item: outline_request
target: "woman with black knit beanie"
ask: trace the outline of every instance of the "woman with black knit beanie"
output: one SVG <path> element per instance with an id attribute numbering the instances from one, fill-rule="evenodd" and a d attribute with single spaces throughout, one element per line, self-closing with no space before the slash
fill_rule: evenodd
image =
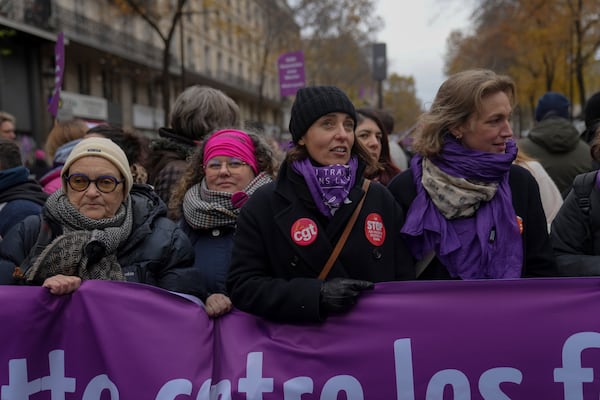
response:
<path id="1" fill-rule="evenodd" d="M 242 208 L 238 219 L 227 286 L 234 307 L 273 320 L 293 322 L 315 322 L 324 320 L 329 314 L 345 312 L 353 306 L 361 292 L 373 288 L 375 282 L 414 279 L 413 260 L 399 234 L 403 221 L 402 212 L 384 185 L 364 179 L 365 171 L 373 169 L 373 161 L 365 149 L 356 143 L 355 132 L 357 118 L 355 108 L 344 92 L 334 86 L 314 86 L 300 89 L 291 110 L 290 129 L 294 145 L 287 155 L 274 182 L 259 188 Z M 347 238 L 337 256 L 334 249 L 343 236 L 344 228 L 350 229 Z M 356 210 L 356 219 L 351 221 Z"/>

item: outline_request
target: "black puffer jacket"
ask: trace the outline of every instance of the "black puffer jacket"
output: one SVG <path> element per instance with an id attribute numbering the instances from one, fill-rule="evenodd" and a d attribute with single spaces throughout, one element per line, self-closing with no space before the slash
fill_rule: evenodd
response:
<path id="1" fill-rule="evenodd" d="M 147 284 L 178 292 L 198 295 L 199 277 L 193 268 L 194 258 L 193 250 L 188 238 L 174 222 L 166 218 L 166 207 L 150 186 L 135 184 L 131 192 L 133 214 L 133 225 L 131 234 L 118 250 L 117 257 L 127 281 Z M 50 238 L 42 240 L 49 243 L 62 233 L 62 227 L 48 215 L 45 208 L 41 217 L 31 216 L 12 228 L 0 243 L 0 284 L 12 284 L 17 282 L 11 276 L 15 266 L 21 265 L 39 239 L 41 224 L 47 224 L 51 231 Z M 43 246 L 48 243 L 39 243 Z"/>

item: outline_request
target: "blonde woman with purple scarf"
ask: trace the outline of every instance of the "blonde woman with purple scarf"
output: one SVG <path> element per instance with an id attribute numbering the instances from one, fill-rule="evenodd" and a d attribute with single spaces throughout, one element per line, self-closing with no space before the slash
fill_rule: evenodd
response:
<path id="1" fill-rule="evenodd" d="M 416 154 L 411 161 L 410 169 L 397 176 L 388 187 L 407 214 L 402 233 L 406 239 L 413 255 L 417 260 L 417 274 L 420 279 L 488 279 L 513 278 L 555 275 L 555 264 L 538 186 L 532 175 L 523 168 L 513 164 L 517 154 L 510 121 L 515 101 L 515 84 L 510 78 L 485 69 L 476 69 L 461 72 L 451 76 L 441 85 L 429 111 L 421 116 L 422 126 L 412 146 Z"/>
<path id="2" fill-rule="evenodd" d="M 352 308 L 363 291 L 372 289 L 375 282 L 415 279 L 412 258 L 400 236 L 403 220 L 402 211 L 386 188 L 376 181 L 364 186 L 365 169 L 374 170 L 372 158 L 355 138 L 356 110 L 346 94 L 335 86 L 313 86 L 300 89 L 292 106 L 289 126 L 294 145 L 286 156 L 275 181 L 258 189 L 240 211 L 234 241 L 231 264 L 227 280 L 227 287 L 234 306 L 244 311 L 273 320 L 292 322 L 322 322 L 328 315 L 345 312 Z M 337 256 L 334 250 L 345 229 L 349 229 L 347 238 Z M 334 261 L 328 273 L 325 267 L 330 259 Z M 356 219 L 351 224 L 355 211 Z"/>

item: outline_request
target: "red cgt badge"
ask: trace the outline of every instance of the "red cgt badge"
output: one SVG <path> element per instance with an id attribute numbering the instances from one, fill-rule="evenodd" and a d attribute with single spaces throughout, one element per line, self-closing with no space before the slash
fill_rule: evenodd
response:
<path id="1" fill-rule="evenodd" d="M 293 241 L 298 245 L 303 246 L 307 246 L 314 242 L 318 235 L 318 231 L 316 223 L 312 220 L 308 218 L 301 218 L 294 222 L 291 228 L 291 236 Z"/>

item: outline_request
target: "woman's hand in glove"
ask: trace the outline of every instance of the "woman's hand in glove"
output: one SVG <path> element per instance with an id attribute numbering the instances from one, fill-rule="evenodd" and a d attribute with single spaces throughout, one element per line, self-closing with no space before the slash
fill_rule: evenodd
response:
<path id="1" fill-rule="evenodd" d="M 344 278 L 335 278 L 331 280 L 323 282 L 320 292 L 320 301 L 321 311 L 326 315 L 330 313 L 340 313 L 346 311 L 354 305 L 358 296 L 365 290 L 372 290 L 374 286 L 373 282 Z"/>

